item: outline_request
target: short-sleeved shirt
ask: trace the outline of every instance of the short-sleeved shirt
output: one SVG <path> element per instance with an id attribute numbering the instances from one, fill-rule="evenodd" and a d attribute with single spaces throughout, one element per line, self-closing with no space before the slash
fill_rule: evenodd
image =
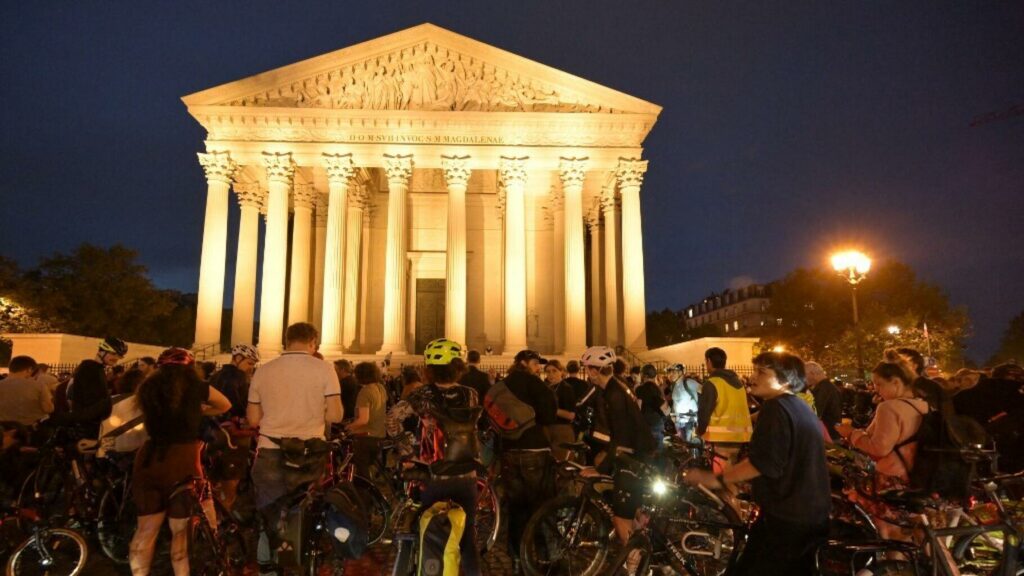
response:
<path id="1" fill-rule="evenodd" d="M 202 404 L 209 400 L 209 385 L 198 378 L 189 378 L 189 386 L 184 390 L 181 400 L 176 408 L 169 410 L 161 410 L 154 413 L 146 414 L 145 423 L 145 430 L 152 442 L 157 445 L 185 444 L 199 441 L 202 421 Z M 191 368 L 182 368 L 187 370 Z"/>
<path id="2" fill-rule="evenodd" d="M 254 375 L 249 388 L 249 404 L 259 404 L 263 413 L 260 425 L 259 448 L 277 449 L 278 445 L 268 438 L 298 438 L 302 439 L 325 438 L 325 420 L 326 398 L 340 395 L 340 384 L 334 368 L 326 362 L 304 352 L 285 352 L 275 359 L 261 366 Z"/>
<path id="3" fill-rule="evenodd" d="M 33 425 L 48 414 L 42 410 L 42 403 L 52 401 L 52 393 L 46 383 L 34 378 L 8 377 L 0 382 L 0 421 L 13 421 L 28 426 Z"/>
<path id="4" fill-rule="evenodd" d="M 828 521 L 831 508 L 830 484 L 826 463 L 823 437 L 818 419 L 806 402 L 794 395 L 786 394 L 766 401 L 762 406 L 750 443 L 750 461 L 761 474 L 752 481 L 753 497 L 766 515 L 802 525 L 819 525 Z"/>
<path id="5" fill-rule="evenodd" d="M 355 403 L 356 412 L 353 416 L 358 416 L 359 410 L 366 406 L 369 410 L 369 421 L 364 429 L 367 436 L 375 438 L 384 438 L 386 434 L 386 393 L 381 383 L 374 383 L 361 386 Z"/>

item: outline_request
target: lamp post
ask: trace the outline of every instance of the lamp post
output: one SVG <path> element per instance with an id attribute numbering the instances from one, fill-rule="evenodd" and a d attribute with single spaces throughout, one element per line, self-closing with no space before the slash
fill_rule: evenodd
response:
<path id="1" fill-rule="evenodd" d="M 860 377 L 864 377 L 864 369 L 858 311 L 857 290 L 857 285 L 866 278 L 871 265 L 871 258 L 856 250 L 835 253 L 831 258 L 831 263 L 836 273 L 850 284 L 852 295 L 852 307 L 856 346 L 857 366 Z"/>

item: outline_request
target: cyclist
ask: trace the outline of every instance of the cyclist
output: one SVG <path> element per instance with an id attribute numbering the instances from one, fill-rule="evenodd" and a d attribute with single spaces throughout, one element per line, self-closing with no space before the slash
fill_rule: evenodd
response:
<path id="1" fill-rule="evenodd" d="M 356 399 L 354 417 L 346 426 L 346 431 L 356 436 L 353 440 L 353 460 L 357 473 L 368 479 L 374 479 L 376 471 L 374 465 L 380 452 L 380 443 L 386 436 L 386 413 L 387 393 L 381 381 L 382 377 L 380 369 L 374 362 L 361 362 L 355 366 L 353 375 L 361 387 Z"/>
<path id="2" fill-rule="evenodd" d="M 107 336 L 100 344 L 95 358 L 82 361 L 76 369 L 66 391 L 69 412 L 63 414 L 56 420 L 55 424 L 71 424 L 79 426 L 86 437 L 97 439 L 101 423 L 111 414 L 112 406 L 107 373 L 122 360 L 127 353 L 128 347 L 121 339 Z"/>
<path id="3" fill-rule="evenodd" d="M 165 517 L 169 517 L 169 525 L 172 533 L 171 561 L 175 576 L 189 575 L 189 563 L 187 547 L 187 529 L 191 508 L 184 502 L 170 500 L 171 494 L 180 483 L 192 477 L 203 477 L 200 455 L 201 448 L 200 431 L 203 415 L 217 415 L 231 408 L 226 397 L 200 380 L 194 368 L 194 356 L 183 348 L 169 348 L 160 355 L 157 370 L 140 385 L 137 394 L 149 438 L 136 454 L 133 470 L 132 493 L 139 517 L 136 531 L 130 545 L 129 560 L 134 576 L 149 574 L 156 540 Z M 205 502 L 204 507 L 212 525 L 216 526 L 212 502 Z"/>
<path id="4" fill-rule="evenodd" d="M 296 323 L 288 327 L 285 335 L 286 349 L 279 357 L 265 364 L 254 376 L 249 388 L 247 414 L 248 425 L 260 428 L 256 459 L 251 471 L 257 508 L 265 521 L 257 552 L 260 574 L 278 574 L 277 551 L 281 543 L 277 528 L 284 496 L 319 479 L 325 470 L 327 452 L 318 452 L 301 462 L 295 462 L 286 457 L 283 445 L 291 446 L 297 442 L 303 452 L 311 440 L 325 440 L 325 425 L 340 422 L 344 416 L 338 377 L 331 365 L 313 356 L 318 346 L 319 334 L 315 327 L 307 323 Z"/>
<path id="5" fill-rule="evenodd" d="M 709 374 L 702 387 L 698 399 L 698 411 L 697 434 L 704 440 L 713 444 L 717 452 L 727 457 L 730 464 L 735 463 L 743 445 L 749 443 L 753 429 L 745 387 L 736 374 L 726 368 L 727 354 L 722 348 L 712 347 L 705 352 L 705 364 Z"/>
<path id="6" fill-rule="evenodd" d="M 637 488 L 639 477 L 618 456 L 625 454 L 637 459 L 646 458 L 654 449 L 654 442 L 642 417 L 637 399 L 628 386 L 613 376 L 613 368 L 616 358 L 613 350 L 605 346 L 597 346 L 586 349 L 580 363 L 585 367 L 589 381 L 601 390 L 608 431 L 608 438 L 606 450 L 596 457 L 597 472 L 590 470 L 584 472 L 587 476 L 598 472 L 614 474 L 615 493 L 613 504 L 613 524 L 620 541 L 625 545 L 632 530 L 632 525 L 642 494 Z"/>
<path id="7" fill-rule="evenodd" d="M 252 345 L 242 343 L 234 345 L 231 350 L 232 360 L 211 377 L 210 385 L 228 398 L 231 404 L 230 410 L 216 419 L 207 431 L 208 445 L 207 450 L 213 457 L 215 465 L 209 470 L 212 482 L 227 510 L 232 510 L 237 497 L 238 483 L 247 475 L 252 434 L 246 420 L 249 384 L 260 358 L 258 350 Z"/>
<path id="8" fill-rule="evenodd" d="M 429 342 L 424 351 L 426 384 L 416 390 L 392 409 L 396 417 L 410 413 L 418 415 L 421 422 L 420 458 L 430 464 L 431 475 L 422 494 L 422 503 L 425 510 L 436 502 L 449 500 L 461 506 L 465 514 L 465 527 L 460 543 L 462 575 L 473 576 L 480 574 L 479 555 L 475 542 L 475 520 L 478 494 L 477 485 L 477 470 L 481 468 L 476 431 L 476 424 L 480 414 L 479 401 L 475 390 L 457 383 L 457 376 L 451 362 L 462 355 L 462 347 L 459 343 L 443 338 Z"/>

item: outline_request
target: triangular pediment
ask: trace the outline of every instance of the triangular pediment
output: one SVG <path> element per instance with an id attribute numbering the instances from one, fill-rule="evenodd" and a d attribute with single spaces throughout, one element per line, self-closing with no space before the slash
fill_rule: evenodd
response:
<path id="1" fill-rule="evenodd" d="M 337 110 L 405 110 L 435 112 L 537 112 L 659 114 L 661 107 L 430 24 L 425 24 L 187 96 L 183 100 L 189 108 L 205 106 L 291 108 Z"/>

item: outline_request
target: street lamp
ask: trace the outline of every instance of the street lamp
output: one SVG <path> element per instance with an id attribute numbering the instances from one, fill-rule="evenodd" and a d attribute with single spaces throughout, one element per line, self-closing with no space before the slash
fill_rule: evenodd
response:
<path id="1" fill-rule="evenodd" d="M 857 362 L 860 377 L 864 376 L 864 369 L 859 321 L 857 298 L 857 285 L 866 278 L 871 266 L 871 259 L 861 252 L 854 250 L 849 250 L 834 254 L 831 258 L 831 263 L 836 273 L 851 285 L 853 319 L 855 334 Z"/>
<path id="2" fill-rule="evenodd" d="M 887 331 L 890 335 L 894 336 L 898 336 L 900 334 L 900 330 L 899 326 L 894 325 L 890 325 L 887 327 Z"/>

